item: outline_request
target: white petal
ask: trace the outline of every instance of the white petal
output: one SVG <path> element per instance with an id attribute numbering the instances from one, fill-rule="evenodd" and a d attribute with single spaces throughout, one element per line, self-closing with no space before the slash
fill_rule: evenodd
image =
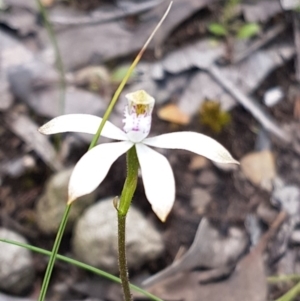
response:
<path id="1" fill-rule="evenodd" d="M 175 132 L 161 135 L 154 137 L 144 139 L 142 143 L 152 146 L 161 148 L 176 149 L 182 149 L 187 150 L 206 157 L 214 161 L 221 163 L 234 163 L 239 164 L 239 162 L 232 158 L 231 154 L 219 143 L 215 140 L 205 135 L 199 133 L 191 132 Z"/>
<path id="2" fill-rule="evenodd" d="M 136 148 L 142 175 L 145 191 L 146 196 L 151 205 L 153 210 L 160 219 L 161 221 L 165 221 L 173 205 L 175 198 L 175 182 L 173 172 L 171 167 L 167 159 L 162 155 L 143 144 L 139 143 L 140 144 L 136 144 Z"/>
<path id="3" fill-rule="evenodd" d="M 103 180 L 107 174 L 111 166 L 116 160 L 119 157 L 127 151 L 133 146 L 133 143 L 128 141 L 121 141 L 123 142 L 106 143 L 98 145 L 89 151 L 79 160 L 74 169 L 70 179 L 69 186 L 69 198 L 68 203 L 72 202 L 79 197 L 90 193 L 97 188 Z"/>
<path id="4" fill-rule="evenodd" d="M 102 120 L 100 117 L 92 115 L 86 114 L 70 114 L 57 117 L 51 120 L 47 123 L 38 129 L 40 132 L 47 135 L 65 132 L 78 132 L 92 134 L 96 134 Z M 113 139 L 120 140 L 126 140 L 128 139 L 125 133 L 107 120 L 102 131 L 101 136 Z"/>

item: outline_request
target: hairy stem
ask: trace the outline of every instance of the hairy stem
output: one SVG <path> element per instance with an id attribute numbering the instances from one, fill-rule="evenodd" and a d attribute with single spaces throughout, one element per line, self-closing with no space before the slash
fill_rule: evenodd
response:
<path id="1" fill-rule="evenodd" d="M 126 229 L 126 218 L 132 199 L 134 193 L 136 189 L 138 176 L 138 171 L 139 165 L 135 147 L 134 145 L 127 153 L 127 175 L 122 192 L 118 209 L 118 256 L 120 276 L 121 281 L 123 290 L 124 298 L 125 301 L 131 301 L 132 297 L 130 291 L 130 284 L 128 275 L 128 271 L 126 255 L 126 235 L 125 237 Z"/>
<path id="2" fill-rule="evenodd" d="M 118 258 L 120 277 L 123 291 L 124 299 L 126 301 L 132 301 L 132 298 L 130 290 L 130 285 L 128 271 L 127 265 L 126 250 L 126 241 L 125 237 L 126 223 L 126 215 L 118 215 Z"/>

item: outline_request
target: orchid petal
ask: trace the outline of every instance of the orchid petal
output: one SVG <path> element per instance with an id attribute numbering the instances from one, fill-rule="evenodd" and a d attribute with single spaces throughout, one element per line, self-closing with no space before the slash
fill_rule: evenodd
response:
<path id="1" fill-rule="evenodd" d="M 51 120 L 47 123 L 38 129 L 40 132 L 47 135 L 65 132 L 78 132 L 92 134 L 96 134 L 102 120 L 102 118 L 93 115 L 85 114 L 70 114 L 57 117 Z M 126 134 L 120 129 L 107 120 L 101 133 L 101 136 L 113 139 L 120 140 L 128 140 Z"/>
<path id="2" fill-rule="evenodd" d="M 74 169 L 70 179 L 69 186 L 69 197 L 68 204 L 72 203 L 76 199 L 82 196 L 90 193 L 97 188 L 97 187 L 103 180 L 106 176 L 111 166 L 117 159 L 119 157 L 130 149 L 133 145 L 133 143 L 128 141 L 121 141 L 123 142 L 106 143 L 98 145 L 90 150 L 79 160 Z"/>
<path id="3" fill-rule="evenodd" d="M 173 172 L 171 167 L 168 161 L 164 156 L 153 150 L 145 145 L 139 143 L 135 145 L 139 162 L 141 169 L 142 175 L 145 191 L 146 196 L 151 205 L 153 210 L 160 219 L 161 221 L 165 221 L 173 205 L 175 198 L 175 182 Z"/>
<path id="4" fill-rule="evenodd" d="M 172 133 L 164 134 L 154 137 L 144 139 L 143 143 L 151 146 L 160 148 L 177 149 L 182 149 L 187 150 L 206 157 L 211 160 L 221 163 L 234 163 L 239 164 L 239 162 L 232 158 L 229 152 L 219 143 L 215 140 L 205 135 L 199 133 L 191 132 L 176 132 Z"/>

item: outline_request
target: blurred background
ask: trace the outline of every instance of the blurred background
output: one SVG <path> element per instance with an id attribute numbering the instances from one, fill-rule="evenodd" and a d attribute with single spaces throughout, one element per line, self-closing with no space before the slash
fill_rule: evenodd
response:
<path id="1" fill-rule="evenodd" d="M 132 74 L 110 118 L 115 125 L 122 127 L 125 94 L 142 88 L 156 99 L 151 135 L 177 131 L 195 131 L 209 135 L 221 143 L 241 162 L 241 166 L 217 165 L 200 156 L 180 150 L 157 150 L 169 159 L 174 171 L 176 182 L 176 203 L 166 223 L 162 224 L 153 213 L 145 197 L 143 185 L 140 180 L 132 203 L 127 228 L 128 264 L 132 281 L 139 285 L 148 278 L 147 289 L 165 300 L 228 300 L 260 301 L 277 299 L 299 282 L 300 205 L 300 0 L 174 0 L 171 11 Z M 103 116 L 112 96 L 136 55 L 168 7 L 169 0 L 0 0 L 0 238 L 29 243 L 50 251 L 66 204 L 69 177 L 76 162 L 86 151 L 93 136 L 71 133 L 47 137 L 40 134 L 36 129 L 50 119 L 63 114 L 84 113 Z M 62 254 L 118 275 L 116 239 L 116 214 L 112 202 L 113 196 L 120 195 L 126 174 L 126 163 L 123 155 L 112 167 L 106 179 L 95 192 L 75 202 L 60 250 Z M 48 260 L 46 256 L 0 242 L 0 301 L 35 300 L 38 295 Z M 49 300 L 122 300 L 120 285 L 58 260 L 53 274 L 47 296 Z M 163 270 L 158 281 L 148 277 Z M 298 285 L 294 294 L 284 300 L 297 300 Z M 143 296 L 135 294 L 135 300 L 146 300 Z M 100 143 L 108 140 L 100 137 Z"/>

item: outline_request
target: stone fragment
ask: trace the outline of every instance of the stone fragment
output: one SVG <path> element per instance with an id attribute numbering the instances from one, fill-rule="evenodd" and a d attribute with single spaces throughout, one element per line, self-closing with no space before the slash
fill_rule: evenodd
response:
<path id="1" fill-rule="evenodd" d="M 267 105 L 268 107 L 272 107 L 274 106 L 282 100 L 284 96 L 284 93 L 281 87 L 273 87 L 265 92 L 263 100 L 266 106 Z"/>
<path id="2" fill-rule="evenodd" d="M 278 205 L 290 215 L 290 217 L 296 218 L 297 221 L 300 221 L 299 213 L 300 213 L 300 188 L 294 185 L 285 185 L 284 183 L 282 187 L 279 186 L 275 187 L 274 191 L 272 193 L 271 197 L 271 201 L 274 205 Z"/>
<path id="3" fill-rule="evenodd" d="M 25 173 L 25 172 L 33 169 L 36 165 L 35 158 L 28 154 L 27 155 L 23 155 L 18 157 L 2 163 L 0 167 L 0 174 L 8 175 L 9 176 L 13 178 L 15 178 L 19 177 Z"/>
<path id="4" fill-rule="evenodd" d="M 295 244 L 300 245 L 300 231 L 299 229 L 295 229 L 292 233 L 291 237 L 290 239 L 293 244 Z"/>
<path id="5" fill-rule="evenodd" d="M 117 215 L 116 210 L 113 205 L 113 198 L 110 197 L 100 201 L 88 208 L 76 223 L 72 244 L 74 253 L 77 258 L 93 266 L 101 268 L 108 272 L 118 274 L 117 245 Z M 162 238 L 159 232 L 145 218 L 137 209 L 131 206 L 127 217 L 126 232 L 127 258 L 129 269 L 136 269 L 148 261 L 155 259 L 161 254 L 164 248 Z"/>
<path id="6" fill-rule="evenodd" d="M 21 294 L 25 290 L 29 288 L 33 283 L 34 277 L 33 260 L 30 251 L 24 248 L 14 245 L 8 243 L 0 242 L 0 250 L 1 248 L 0 257 L 0 290 L 2 290 L 12 294 Z M 19 234 L 5 228 L 0 228 L 0 238 L 15 241 L 21 243 L 27 243 L 26 239 Z"/>
<path id="7" fill-rule="evenodd" d="M 54 175 L 48 180 L 44 194 L 41 196 L 37 202 L 36 209 L 36 221 L 39 227 L 43 232 L 48 234 L 55 233 L 58 229 L 60 223 L 66 206 L 67 201 L 68 189 L 68 185 L 69 181 L 73 168 L 70 168 L 59 172 Z M 77 200 L 73 203 L 71 211 L 68 219 L 67 230 L 71 230 L 72 226 L 77 218 L 82 213 L 84 209 L 95 201 L 95 192 L 90 194 L 82 197 Z"/>
<path id="8" fill-rule="evenodd" d="M 218 180 L 217 176 L 216 175 L 213 171 L 209 170 L 203 170 L 200 174 L 197 179 L 197 181 L 200 185 L 207 186 L 213 185 L 217 184 Z"/>
<path id="9" fill-rule="evenodd" d="M 191 206 L 198 212 L 196 213 L 203 214 L 204 212 L 206 207 L 211 200 L 211 196 L 210 195 L 205 189 L 199 188 L 195 188 L 192 190 L 191 199 Z"/>

